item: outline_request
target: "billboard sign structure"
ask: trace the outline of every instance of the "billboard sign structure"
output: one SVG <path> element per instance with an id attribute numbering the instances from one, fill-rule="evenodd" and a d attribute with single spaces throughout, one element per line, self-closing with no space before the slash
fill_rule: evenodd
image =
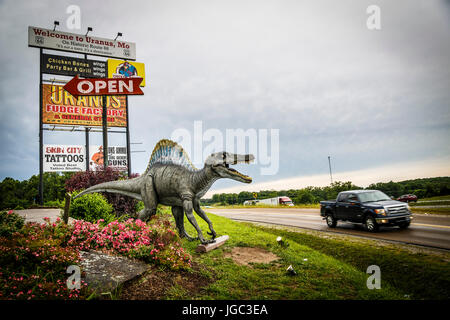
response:
<path id="1" fill-rule="evenodd" d="M 63 125 L 69 125 L 73 126 L 77 125 L 86 126 L 102 126 L 102 107 L 103 99 L 106 99 L 107 109 L 107 117 L 108 127 L 127 127 L 127 119 L 126 96 L 109 96 L 105 97 L 95 96 L 81 96 L 76 98 L 62 88 L 63 86 L 48 84 L 42 84 L 42 95 L 42 121 L 44 124 Z"/>
<path id="2" fill-rule="evenodd" d="M 84 171 L 86 167 L 85 147 L 81 145 L 44 145 L 43 162 L 43 166 L 44 172 L 73 172 Z"/>
<path id="3" fill-rule="evenodd" d="M 47 54 L 43 54 L 42 64 L 41 69 L 43 73 L 50 74 L 69 76 L 74 76 L 78 75 L 85 78 L 103 78 L 107 77 L 107 63 L 103 61 L 84 59 L 79 58 Z"/>
<path id="4" fill-rule="evenodd" d="M 145 64 L 143 63 L 133 61 L 133 62 L 121 60 L 112 59 L 108 59 L 108 78 L 121 78 L 138 77 L 142 77 L 143 79 L 140 85 L 141 87 L 145 87 Z"/>
<path id="5" fill-rule="evenodd" d="M 124 146 L 108 146 L 108 166 L 116 170 L 123 171 L 128 171 L 127 152 L 127 148 Z M 89 148 L 89 162 L 90 170 L 95 170 L 98 166 L 103 167 L 104 163 L 103 150 L 103 146 L 99 145 L 91 145 Z"/>
<path id="6" fill-rule="evenodd" d="M 31 26 L 28 27 L 28 47 L 39 48 L 39 198 L 39 203 L 43 205 L 44 195 L 44 184 L 43 175 L 44 171 L 51 172 L 89 170 L 89 128 L 85 128 L 86 147 L 78 146 L 62 146 L 44 145 L 44 130 L 69 131 L 55 126 L 72 126 L 72 131 L 81 131 L 74 126 L 102 127 L 103 145 L 106 149 L 103 153 L 104 167 L 108 164 L 119 167 L 131 174 L 130 135 L 128 124 L 128 94 L 143 94 L 139 87 L 143 79 L 144 73 L 136 66 L 130 67 L 129 61 L 136 61 L 136 43 L 116 40 L 122 34 L 118 32 L 115 40 L 67 32 L 56 31 L 57 21 L 55 21 L 54 30 Z M 126 147 L 111 147 L 111 161 L 108 152 L 108 127 L 124 127 L 126 131 L 118 131 L 126 134 Z M 88 55 L 124 60 L 117 72 L 124 77 L 107 78 L 107 62 L 87 59 Z M 57 79 L 45 80 L 43 74 L 74 77 L 65 91 L 64 86 L 54 84 L 63 81 Z M 85 55 L 84 59 L 45 53 L 46 49 Z M 46 128 L 44 124 L 53 125 L 53 128 Z M 89 79 L 97 79 L 91 83 Z M 89 33 L 93 28 L 88 28 Z M 69 150 L 73 153 L 68 154 Z"/>
<path id="7" fill-rule="evenodd" d="M 38 27 L 28 26 L 28 46 L 70 52 L 92 55 L 131 60 L 136 60 L 136 44 L 131 42 L 119 41 L 104 38 L 94 37 L 86 35 L 55 31 Z"/>

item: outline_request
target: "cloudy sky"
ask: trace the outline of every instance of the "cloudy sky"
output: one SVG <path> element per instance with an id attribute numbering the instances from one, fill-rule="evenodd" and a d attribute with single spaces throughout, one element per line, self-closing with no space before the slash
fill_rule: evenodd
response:
<path id="1" fill-rule="evenodd" d="M 131 149 L 147 151 L 132 154 L 132 171 L 144 172 L 150 154 L 159 139 L 170 138 L 174 131 L 183 128 L 192 133 L 193 142 L 205 147 L 208 143 L 194 135 L 194 121 L 201 121 L 203 130 L 216 129 L 225 134 L 227 129 L 279 130 L 279 169 L 275 175 L 262 175 L 260 163 L 237 167 L 254 178 L 253 185 L 243 185 L 233 181 L 217 181 L 211 191 L 229 191 L 296 188 L 329 183 L 328 155 L 331 155 L 334 180 L 350 180 L 363 186 L 372 182 L 424 177 L 450 175 L 450 1 L 362 1 L 236 0 L 130 1 L 16 1 L 0 1 L 0 63 L 4 75 L 0 80 L 0 181 L 9 176 L 21 180 L 38 173 L 39 50 L 27 47 L 27 27 L 34 26 L 52 29 L 54 20 L 61 21 L 58 30 L 85 34 L 89 25 L 95 30 L 90 35 L 113 39 L 118 31 L 123 33 L 123 40 L 136 43 L 138 61 L 146 64 L 145 96 L 129 97 L 131 142 L 140 143 Z M 44 133 L 44 144 L 84 144 L 84 133 Z M 67 29 L 67 7 L 74 4 L 81 8 L 81 30 Z M 370 4 L 380 7 L 381 30 L 369 30 L 365 24 L 370 15 L 365 11 Z M 110 145 L 125 144 L 125 135 L 110 134 Z M 91 134 L 91 144 L 101 144 L 101 133 Z M 193 146 L 183 145 L 192 153 Z"/>

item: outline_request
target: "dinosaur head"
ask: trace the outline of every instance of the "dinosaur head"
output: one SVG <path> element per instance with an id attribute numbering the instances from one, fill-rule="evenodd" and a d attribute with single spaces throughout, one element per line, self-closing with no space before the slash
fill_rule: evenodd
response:
<path id="1" fill-rule="evenodd" d="M 252 183 L 252 178 L 248 176 L 243 174 L 232 168 L 230 168 L 230 165 L 234 165 L 240 163 L 249 163 L 254 160 L 254 156 L 251 154 L 242 155 L 225 152 L 212 153 L 205 161 L 205 166 L 210 166 L 213 171 L 221 178 L 228 178 L 245 183 Z"/>

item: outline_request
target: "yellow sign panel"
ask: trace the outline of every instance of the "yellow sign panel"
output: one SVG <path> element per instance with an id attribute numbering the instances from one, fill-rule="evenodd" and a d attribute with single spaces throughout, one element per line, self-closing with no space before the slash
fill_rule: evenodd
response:
<path id="1" fill-rule="evenodd" d="M 43 124 L 71 125 L 98 126 L 102 126 L 102 102 L 103 96 L 79 96 L 77 99 L 68 92 L 58 85 L 43 84 L 43 101 L 42 105 L 43 109 Z M 126 110 L 126 96 L 106 96 L 107 110 L 107 119 L 108 127 L 126 127 L 126 121 L 127 117 Z"/>
<path id="2" fill-rule="evenodd" d="M 144 78 L 140 85 L 141 87 L 145 87 L 145 67 L 144 63 L 141 63 L 132 61 L 128 61 L 112 59 L 108 59 L 108 78 L 115 78 L 138 77 Z"/>

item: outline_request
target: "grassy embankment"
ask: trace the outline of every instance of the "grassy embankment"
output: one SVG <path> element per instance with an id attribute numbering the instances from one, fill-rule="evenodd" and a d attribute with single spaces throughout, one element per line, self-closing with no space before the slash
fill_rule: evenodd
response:
<path id="1" fill-rule="evenodd" d="M 446 215 L 450 215 L 450 194 L 445 196 L 441 196 L 419 199 L 418 202 L 413 202 L 409 204 L 413 213 L 424 214 L 433 214 Z M 436 206 L 446 206 L 444 207 L 435 207 Z M 432 205 L 433 207 L 428 207 Z"/>
<path id="2" fill-rule="evenodd" d="M 429 214 L 446 215 L 450 215 L 450 207 L 429 208 L 422 208 L 419 206 L 411 206 L 411 210 L 414 215 L 414 213 L 419 214 Z"/>
<path id="3" fill-rule="evenodd" d="M 450 295 L 450 270 L 448 262 L 450 255 L 442 257 L 420 253 L 414 253 L 389 244 L 380 246 L 379 242 L 371 240 L 354 242 L 344 238 L 329 239 L 303 232 L 295 232 L 252 225 L 209 214 L 216 229 L 220 234 L 226 234 L 231 237 L 224 245 L 206 254 L 200 254 L 195 252 L 198 241 L 191 242 L 183 240 L 183 246 L 192 254 L 194 262 L 203 266 L 201 274 L 211 279 L 211 283 L 194 296 L 180 286 L 171 287 L 164 298 L 173 299 L 412 299 L 448 299 Z M 238 265 L 230 258 L 225 258 L 224 254 L 229 253 L 235 247 L 255 247 L 265 249 L 279 256 L 280 260 L 265 264 Z M 369 274 L 365 272 L 369 265 L 378 265 L 381 269 L 381 290 L 368 290 L 366 283 Z M 290 245 L 282 248 L 276 240 L 277 236 L 282 236 Z M 287 275 L 286 269 L 291 264 L 297 272 L 296 276 Z M 208 227 L 201 219 L 197 219 L 205 234 Z M 188 232 L 193 235 L 195 231 L 189 223 L 185 221 Z"/>

